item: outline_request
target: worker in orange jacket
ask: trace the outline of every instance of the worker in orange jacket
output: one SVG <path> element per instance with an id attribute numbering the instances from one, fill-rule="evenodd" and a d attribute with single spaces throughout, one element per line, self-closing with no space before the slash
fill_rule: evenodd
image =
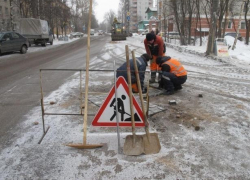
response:
<path id="1" fill-rule="evenodd" d="M 160 69 L 159 67 L 156 63 L 156 58 L 160 56 L 165 56 L 165 52 L 166 50 L 165 45 L 163 41 L 162 37 L 159 36 L 154 34 L 155 33 L 148 33 L 147 35 L 146 33 L 146 38 L 144 41 L 144 45 L 147 53 L 151 58 L 150 62 L 151 78 L 149 81 L 150 83 L 154 83 L 156 78 L 156 75 L 157 71 L 160 73 Z M 158 76 L 158 81 L 160 78 L 160 74 Z"/>
<path id="2" fill-rule="evenodd" d="M 162 75 L 161 79 L 159 83 L 159 88 L 162 88 L 166 90 L 165 95 L 169 95 L 174 94 L 174 90 L 175 91 L 182 89 L 182 84 L 184 84 L 186 82 L 187 78 L 187 72 L 180 62 L 179 61 L 168 56 L 162 56 L 164 57 L 159 57 L 156 59 L 156 63 L 160 66 L 162 71 Z"/>

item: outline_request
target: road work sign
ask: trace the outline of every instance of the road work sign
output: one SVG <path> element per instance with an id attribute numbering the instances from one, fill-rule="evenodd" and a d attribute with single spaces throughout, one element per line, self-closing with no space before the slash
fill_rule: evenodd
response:
<path id="1" fill-rule="evenodd" d="M 220 57 L 227 57 L 229 56 L 228 47 L 225 42 L 223 38 L 217 38 L 215 42 L 215 54 Z"/>
<path id="2" fill-rule="evenodd" d="M 129 89 L 128 85 L 126 81 L 123 77 L 119 77 L 117 80 L 116 84 L 117 88 L 117 102 L 116 104 L 115 97 L 115 89 L 114 85 L 109 93 L 109 94 L 100 108 L 97 113 L 92 122 L 93 127 L 94 126 L 103 126 L 116 127 L 117 125 L 116 116 L 118 116 L 119 122 L 119 126 L 132 126 L 131 119 L 130 105 L 129 94 Z M 136 100 L 133 95 L 133 104 L 134 112 L 135 126 L 140 127 L 144 127 L 145 125 L 142 111 Z M 116 111 L 117 106 L 118 107 L 118 111 Z"/>

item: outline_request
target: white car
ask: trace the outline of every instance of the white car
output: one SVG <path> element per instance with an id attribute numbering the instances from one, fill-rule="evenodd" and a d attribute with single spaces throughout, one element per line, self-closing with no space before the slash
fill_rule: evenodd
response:
<path id="1" fill-rule="evenodd" d="M 99 30 L 98 33 L 98 35 L 103 35 L 103 31 L 101 30 Z"/>
<path id="2" fill-rule="evenodd" d="M 84 35 L 84 33 L 80 32 L 74 32 L 69 35 L 72 36 L 74 38 L 83 37 Z"/>

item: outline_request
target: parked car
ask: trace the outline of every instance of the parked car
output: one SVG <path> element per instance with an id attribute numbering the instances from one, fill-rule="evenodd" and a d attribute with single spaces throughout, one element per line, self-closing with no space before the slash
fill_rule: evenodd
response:
<path id="1" fill-rule="evenodd" d="M 103 35 L 103 31 L 101 30 L 99 30 L 98 33 L 98 35 Z"/>
<path id="2" fill-rule="evenodd" d="M 93 29 L 90 30 L 90 35 L 94 35 L 95 34 L 95 30 Z"/>
<path id="3" fill-rule="evenodd" d="M 25 54 L 27 51 L 29 46 L 29 42 L 28 39 L 18 33 L 9 31 L 11 32 L 0 32 L 0 55 L 1 53 L 10 52 L 19 51 L 23 54 Z"/>
<path id="4" fill-rule="evenodd" d="M 230 36 L 235 38 L 237 34 L 236 32 L 227 32 L 226 31 L 225 36 Z M 237 39 L 241 41 L 243 40 L 243 38 L 239 32 L 238 37 Z"/>
<path id="5" fill-rule="evenodd" d="M 84 35 L 84 33 L 80 32 L 72 32 L 70 35 L 71 37 L 76 38 L 83 37 Z"/>
<path id="6" fill-rule="evenodd" d="M 177 32 L 168 32 L 170 33 L 166 33 L 167 38 L 168 36 L 169 34 L 169 39 L 180 39 L 180 34 Z"/>

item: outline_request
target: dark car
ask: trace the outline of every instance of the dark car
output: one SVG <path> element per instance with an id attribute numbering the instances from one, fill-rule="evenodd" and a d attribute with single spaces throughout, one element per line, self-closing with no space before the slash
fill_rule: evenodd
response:
<path id="1" fill-rule="evenodd" d="M 167 34 L 166 32 L 167 38 L 169 34 L 169 39 L 180 39 L 180 34 L 177 32 L 168 32 Z"/>
<path id="2" fill-rule="evenodd" d="M 18 33 L 14 32 L 0 32 L 0 54 L 3 53 L 10 52 L 19 51 L 23 54 L 25 54 L 27 52 L 29 43 L 27 38 L 24 37 Z"/>
<path id="3" fill-rule="evenodd" d="M 228 32 L 224 35 L 226 36 L 230 36 L 235 38 L 237 34 L 235 33 L 237 32 Z M 239 32 L 238 37 L 237 39 L 241 41 L 243 40 L 243 39 L 240 33 Z"/>

